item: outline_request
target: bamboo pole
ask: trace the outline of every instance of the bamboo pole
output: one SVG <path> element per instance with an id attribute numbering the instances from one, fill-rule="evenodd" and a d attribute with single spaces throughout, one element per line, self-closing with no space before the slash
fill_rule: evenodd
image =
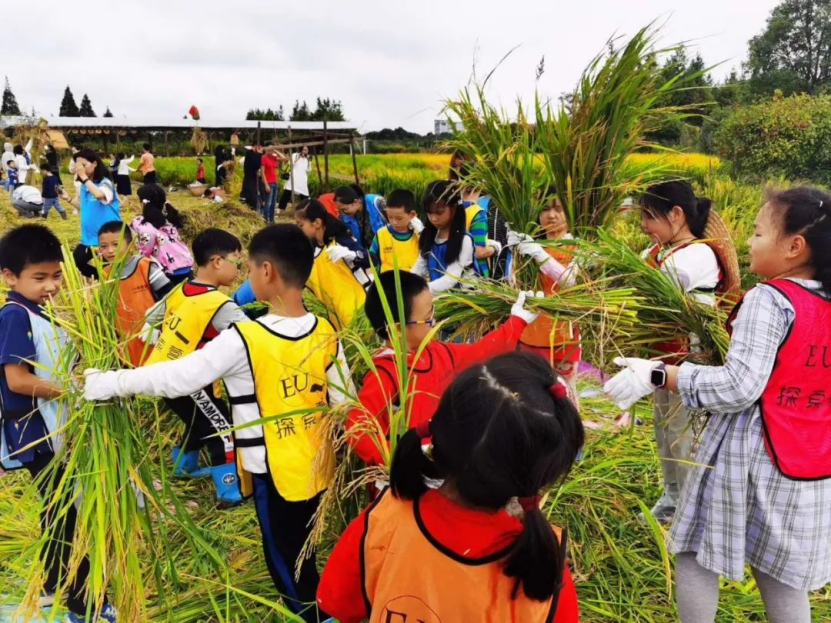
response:
<path id="1" fill-rule="evenodd" d="M 328 124 L 326 120 L 323 121 L 324 131 L 324 161 L 325 181 L 325 185 L 327 191 L 329 188 L 329 155 L 328 132 Z"/>
<path id="2" fill-rule="evenodd" d="M 358 172 L 357 160 L 354 139 L 354 132 L 352 132 L 351 135 L 350 150 L 352 161 L 354 176 L 356 184 L 360 184 Z"/>

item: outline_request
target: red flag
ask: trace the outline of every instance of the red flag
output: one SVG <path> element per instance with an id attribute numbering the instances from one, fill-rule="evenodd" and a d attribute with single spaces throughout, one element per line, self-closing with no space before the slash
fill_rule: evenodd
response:
<path id="1" fill-rule="evenodd" d="M 194 120 L 199 120 L 200 116 L 198 108 L 194 105 L 193 105 L 189 108 L 188 112 Z"/>

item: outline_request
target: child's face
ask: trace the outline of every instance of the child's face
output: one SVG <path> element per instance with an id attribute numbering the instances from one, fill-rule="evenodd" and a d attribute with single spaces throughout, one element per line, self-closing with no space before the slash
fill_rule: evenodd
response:
<path id="1" fill-rule="evenodd" d="M 15 161 L 10 161 L 7 163 L 7 167 L 10 169 L 17 169 L 17 165 Z"/>
<path id="2" fill-rule="evenodd" d="M 217 280 L 221 286 L 230 286 L 234 284 L 244 263 L 241 252 L 235 252 L 220 258 L 214 258 Z M 221 261 L 215 262 L 216 259 Z"/>
<path id="3" fill-rule="evenodd" d="M 427 213 L 428 220 L 439 230 L 446 229 L 451 223 L 455 213 L 455 209 L 442 202 L 438 202 L 433 205 Z"/>
<path id="4" fill-rule="evenodd" d="M 42 262 L 34 264 L 27 265 L 19 275 L 15 275 L 8 269 L 3 269 L 3 276 L 10 289 L 28 300 L 40 305 L 44 304 L 61 289 L 63 280 L 61 262 Z"/>
<path id="5" fill-rule="evenodd" d="M 429 289 L 425 289 L 413 299 L 413 303 L 412 312 L 407 322 L 406 331 L 406 338 L 408 349 L 412 351 L 418 349 L 433 328 L 435 311 L 433 303 L 432 295 Z"/>
<path id="6" fill-rule="evenodd" d="M 99 241 L 98 251 L 105 263 L 110 264 L 123 255 L 130 243 L 126 241 L 120 233 L 114 232 L 107 232 L 99 235 L 98 241 Z M 119 247 L 122 247 L 121 252 L 119 252 Z"/>
<path id="7" fill-rule="evenodd" d="M 770 204 L 765 204 L 756 217 L 754 231 L 748 241 L 750 249 L 750 270 L 765 279 L 772 279 L 784 273 L 791 268 L 787 258 L 787 252 L 793 237 L 781 234 L 776 216 Z"/>
<path id="8" fill-rule="evenodd" d="M 386 210 L 387 217 L 390 224 L 395 231 L 399 233 L 408 233 L 412 219 L 412 218 L 416 216 L 416 212 L 407 212 L 406 209 L 399 207 L 390 207 L 388 206 Z"/>
<path id="9" fill-rule="evenodd" d="M 354 202 L 350 204 L 341 203 L 340 201 L 336 199 L 335 203 L 339 212 L 346 215 L 353 216 L 360 210 L 361 206 L 361 200 L 359 199 Z"/>
<path id="10" fill-rule="evenodd" d="M 296 219 L 296 223 L 301 229 L 308 239 L 312 241 L 318 241 L 322 238 L 321 233 L 323 230 L 323 224 L 321 219 L 316 219 L 313 221 L 304 218 L 298 217 Z"/>
<path id="11" fill-rule="evenodd" d="M 567 225 L 564 208 L 559 198 L 555 198 L 548 204 L 542 210 L 539 218 L 541 227 L 548 234 L 557 234 L 568 228 Z"/>
<path id="12" fill-rule="evenodd" d="M 647 208 L 641 208 L 641 230 L 650 237 L 654 243 L 665 245 L 671 242 L 675 237 L 680 227 L 673 223 L 677 218 L 676 210 L 683 215 L 683 211 L 676 206 L 673 211 L 666 215 L 655 212 Z"/>

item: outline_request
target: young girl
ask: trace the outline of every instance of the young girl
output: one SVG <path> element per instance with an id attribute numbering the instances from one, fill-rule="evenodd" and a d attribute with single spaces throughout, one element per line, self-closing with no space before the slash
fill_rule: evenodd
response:
<path id="1" fill-rule="evenodd" d="M 178 211 L 166 201 L 166 195 L 163 189 L 155 184 L 145 184 L 137 190 L 137 195 L 143 206 L 142 216 L 134 218 L 129 227 L 137 234 L 137 247 L 142 255 L 155 258 L 161 265 L 169 279 L 174 285 L 189 279 L 193 273 L 193 257 L 185 243 L 181 241 L 178 230 L 184 226 Z"/>
<path id="2" fill-rule="evenodd" d="M 724 366 L 708 367 L 686 363 L 678 367 L 636 358 L 617 361 L 627 367 L 606 385 L 607 393 L 626 407 L 660 387 L 678 393 L 686 407 L 711 412 L 670 536 L 671 550 L 677 554 L 676 581 L 680 619 L 683 623 L 714 621 L 717 607 L 720 575 L 741 582 L 746 562 L 750 565 L 771 622 L 808 623 L 811 619 L 807 591 L 819 589 L 831 581 L 831 407 L 831 298 L 831 196 L 818 190 L 804 187 L 771 194 L 757 217 L 750 245 L 751 270 L 767 281 L 749 291 L 731 315 L 729 326 L 733 336 Z"/>
<path id="3" fill-rule="evenodd" d="M 370 266 L 369 255 L 355 240 L 341 221 L 331 215 L 318 200 L 304 200 L 298 207 L 295 213 L 296 222 L 315 247 L 315 260 L 307 286 L 328 310 L 330 320 L 338 330 L 349 325 L 357 312 L 363 308 L 366 298 L 366 289 L 373 283 L 366 270 Z"/>
<path id="4" fill-rule="evenodd" d="M 118 194 L 124 196 L 130 196 L 132 192 L 130 177 L 130 173 L 138 169 L 128 166 L 134 159 L 133 155 L 127 158 L 124 152 L 120 152 L 115 155 L 113 166 L 115 170 L 116 189 Z"/>
<path id="5" fill-rule="evenodd" d="M 428 187 L 424 199 L 424 206 L 428 219 L 419 241 L 420 255 L 412 271 L 428 280 L 431 291 L 434 295 L 458 286 L 461 278 L 468 279 L 478 273 L 474 257 L 474 243 L 465 226 L 465 212 L 458 193 L 452 182 L 442 180 L 431 183 Z"/>
<path id="6" fill-rule="evenodd" d="M 552 528 L 539 506 L 541 492 L 565 478 L 584 440 L 582 424 L 561 380 L 541 358 L 526 353 L 509 353 L 466 369 L 447 389 L 432 420 L 407 432 L 399 441 L 391 472 L 391 487 L 347 527 L 326 565 L 318 592 L 319 606 L 344 623 L 356 623 L 368 617 L 371 623 L 394 620 L 423 621 L 498 621 L 502 623 L 578 622 L 576 593 L 566 563 L 566 533 Z M 439 489 L 428 489 L 426 478 L 443 480 Z M 422 442 L 432 436 L 430 456 L 422 451 Z"/>
<path id="7" fill-rule="evenodd" d="M 579 362 L 581 358 L 580 337 L 578 329 L 568 322 L 554 322 L 549 316 L 541 316 L 526 328 L 520 340 L 520 350 L 536 353 L 543 358 L 565 378 L 573 389 Z M 545 247 L 511 231 L 509 238 L 511 246 L 515 245 L 519 254 L 533 259 L 539 264 L 541 287 L 546 295 L 551 295 L 562 287 L 567 288 L 575 285 L 577 270 L 574 260 L 575 247 L 567 245 L 552 247 Z M 548 192 L 550 200 L 540 213 L 539 222 L 542 232 L 541 237 L 546 240 L 574 240 L 569 232 L 564 208 L 552 187 Z"/>
<path id="8" fill-rule="evenodd" d="M 715 305 L 717 291 L 724 282 L 724 275 L 715 251 L 709 244 L 699 243 L 709 218 L 711 203 L 709 199 L 697 199 L 688 182 L 674 181 L 651 186 L 640 201 L 642 230 L 655 242 L 643 255 L 650 265 L 664 272 L 686 291 L 692 293 L 704 303 Z M 653 412 L 655 434 L 663 477 L 663 494 L 651 510 L 654 517 L 662 523 L 668 523 L 673 518 L 685 480 L 690 468 L 689 464 L 694 436 L 691 425 L 692 410 L 685 407 L 679 397 L 664 390 L 655 393 Z M 688 353 L 688 340 L 682 340 L 653 346 L 665 363 L 680 363 Z"/>

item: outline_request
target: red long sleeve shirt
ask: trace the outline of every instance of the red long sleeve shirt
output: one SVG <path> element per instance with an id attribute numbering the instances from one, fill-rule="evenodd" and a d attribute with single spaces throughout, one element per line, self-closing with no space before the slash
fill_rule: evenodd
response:
<path id="1" fill-rule="evenodd" d="M 471 365 L 482 362 L 496 355 L 515 350 L 527 323 L 517 316 L 512 316 L 509 320 L 474 344 L 449 344 L 441 342 L 431 342 L 425 348 L 414 366 L 413 353 L 408 354 L 408 369 L 412 370 L 410 393 L 411 398 L 409 426 L 413 427 L 432 418 L 444 392 L 458 373 Z M 373 362 L 378 370 L 377 374 L 371 371 L 365 375 L 358 397 L 361 407 L 352 410 L 348 415 L 347 421 L 348 441 L 358 455 L 368 464 L 379 464 L 385 461 L 377 442 L 377 434 L 356 432 L 362 429 L 381 430 L 386 438 L 390 427 L 388 404 L 397 402 L 398 388 L 398 375 L 393 354 L 389 351 L 373 358 Z M 377 426 L 367 426 L 367 419 L 377 421 Z"/>
<path id="2" fill-rule="evenodd" d="M 445 547 L 461 556 L 470 557 L 484 557 L 506 548 L 516 540 L 523 529 L 521 521 L 503 511 L 492 513 L 471 510 L 453 502 L 436 491 L 428 491 L 420 500 L 420 510 L 424 525 L 432 537 Z M 363 581 L 360 564 L 362 539 L 365 527 L 365 514 L 367 509 L 349 525 L 338 541 L 325 567 L 318 590 L 317 597 L 320 607 L 343 623 L 358 623 L 368 617 L 363 598 Z M 564 571 L 563 583 L 553 623 L 575 623 L 579 621 L 579 614 L 576 590 L 567 566 Z"/>

